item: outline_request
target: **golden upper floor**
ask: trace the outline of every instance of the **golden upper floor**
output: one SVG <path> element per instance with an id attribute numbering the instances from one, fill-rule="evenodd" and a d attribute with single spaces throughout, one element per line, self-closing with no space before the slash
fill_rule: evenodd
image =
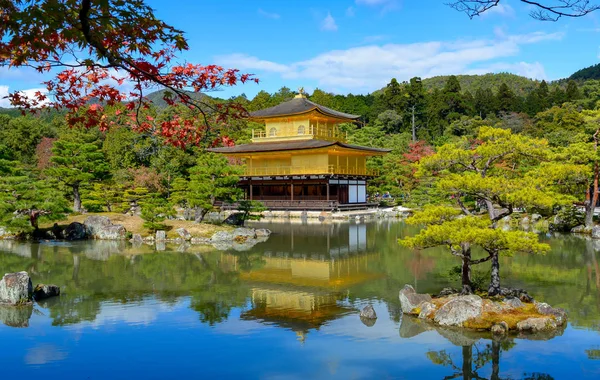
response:
<path id="1" fill-rule="evenodd" d="M 252 142 L 294 141 L 298 140 L 315 139 L 346 142 L 346 132 L 341 131 L 339 127 L 341 123 L 357 121 L 359 116 L 333 110 L 310 101 L 301 93 L 293 99 L 270 108 L 251 113 L 251 119 L 265 124 L 265 128 L 252 131 Z"/>

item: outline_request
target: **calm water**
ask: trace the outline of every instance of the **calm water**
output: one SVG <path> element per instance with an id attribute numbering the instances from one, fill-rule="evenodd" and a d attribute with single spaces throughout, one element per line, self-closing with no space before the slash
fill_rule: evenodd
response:
<path id="1" fill-rule="evenodd" d="M 527 288 L 537 299 L 569 310 L 569 326 L 557 335 L 524 339 L 515 337 L 496 343 L 487 335 L 432 328 L 400 315 L 397 291 L 407 282 L 422 292 L 433 292 L 455 283 L 446 273 L 459 262 L 441 249 L 415 253 L 398 246 L 396 239 L 415 231 L 402 224 L 384 221 L 364 224 L 309 225 L 295 224 L 266 224 L 274 233 L 268 241 L 247 252 L 220 252 L 204 247 L 168 247 L 166 251 L 154 252 L 152 247 L 110 242 L 27 244 L 0 241 L 0 273 L 27 270 L 35 283 L 52 283 L 62 286 L 64 295 L 28 309 L 0 309 L 0 369 L 3 378 L 76 379 L 123 379 L 208 378 L 251 378 L 272 379 L 368 378 L 563 379 L 600 379 L 600 244 L 574 237 L 545 238 L 552 246 L 552 252 L 544 256 L 519 255 L 501 262 L 505 284 Z M 379 317 L 372 327 L 362 322 L 357 312 L 371 302 Z"/>

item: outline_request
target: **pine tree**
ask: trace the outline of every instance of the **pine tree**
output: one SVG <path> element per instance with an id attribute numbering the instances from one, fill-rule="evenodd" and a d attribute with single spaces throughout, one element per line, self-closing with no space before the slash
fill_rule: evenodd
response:
<path id="1" fill-rule="evenodd" d="M 498 89 L 496 96 L 496 100 L 497 108 L 498 112 L 507 112 L 514 111 L 516 107 L 517 101 L 516 97 L 514 93 L 508 86 L 506 83 L 502 83 Z"/>
<path id="2" fill-rule="evenodd" d="M 70 129 L 63 132 L 57 141 L 55 141 L 52 150 L 53 155 L 51 159 L 52 165 L 46 172 L 47 176 L 62 183 L 71 189 L 74 203 L 73 208 L 75 212 L 82 212 L 82 203 L 80 190 L 82 186 L 103 178 L 108 175 L 108 166 L 101 148 L 101 144 L 97 131 L 88 131 L 77 129 Z"/>
<path id="3" fill-rule="evenodd" d="M 566 91 L 566 101 L 571 102 L 573 101 L 581 98 L 581 94 L 579 90 L 578 86 L 576 82 L 572 80 L 569 80 L 567 84 Z"/>

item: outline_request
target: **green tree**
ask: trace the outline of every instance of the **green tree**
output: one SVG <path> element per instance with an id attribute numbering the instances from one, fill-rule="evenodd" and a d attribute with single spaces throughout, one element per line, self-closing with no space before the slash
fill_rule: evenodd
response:
<path id="1" fill-rule="evenodd" d="M 175 197 L 175 201 L 182 206 L 197 210 L 200 214 L 198 219 L 202 221 L 206 214 L 214 209 L 216 201 L 231 202 L 236 201 L 241 195 L 241 191 L 237 186 L 241 169 L 237 166 L 229 164 L 227 158 L 214 153 L 203 153 L 197 158 L 196 165 L 189 169 L 190 174 L 189 179 L 185 187 L 181 181 L 177 185 L 177 191 Z"/>
<path id="2" fill-rule="evenodd" d="M 9 150 L 11 158 L 24 163 L 31 164 L 35 163 L 35 151 L 37 146 L 41 141 L 43 137 L 55 137 L 55 131 L 53 127 L 45 122 L 41 119 L 30 116 L 12 118 L 6 115 L 0 115 L 0 145 L 4 145 Z"/>
<path id="3" fill-rule="evenodd" d="M 247 220 L 258 220 L 262 219 L 262 212 L 267 210 L 265 206 L 260 202 L 253 200 L 239 200 L 237 209 L 241 214 L 240 221 L 243 226 Z"/>
<path id="4" fill-rule="evenodd" d="M 169 217 L 174 216 L 174 211 L 172 207 L 160 194 L 152 193 L 145 198 L 141 204 L 141 216 L 144 221 L 143 226 L 153 232 L 166 229 L 166 225 L 162 222 Z"/>
<path id="5" fill-rule="evenodd" d="M 463 138 L 461 142 L 442 145 L 433 156 L 424 157 L 419 163 L 420 175 L 430 175 L 435 172 L 439 176 L 438 187 L 451 196 L 466 218 L 448 221 L 448 215 L 457 216 L 446 209 L 435 210 L 437 214 L 425 209 L 426 214 L 417 218 L 417 223 L 425 218 L 425 224 L 436 224 L 441 226 L 422 231 L 422 240 L 409 240 L 413 246 L 425 246 L 424 242 L 431 241 L 427 246 L 443 244 L 444 234 L 449 234 L 451 229 L 458 229 L 452 240 L 447 240 L 463 261 L 463 280 L 464 292 L 469 291 L 466 285 L 470 282 L 468 266 L 471 261 L 470 248 L 473 243 L 488 251 L 492 266 L 492 276 L 489 290 L 492 295 L 499 291 L 499 269 L 498 254 L 503 251 L 525 250 L 540 251 L 541 247 L 526 244 L 529 238 L 512 235 L 503 240 L 502 232 L 487 232 L 483 230 L 496 231 L 497 221 L 512 214 L 517 207 L 533 210 L 552 210 L 556 205 L 571 204 L 576 198 L 569 193 L 589 177 L 589 168 L 583 165 L 575 164 L 568 165 L 551 161 L 552 153 L 545 141 L 514 134 L 509 130 L 486 127 L 481 127 L 475 141 Z M 488 215 L 485 219 L 477 215 L 480 209 L 485 209 Z M 507 243 L 502 246 L 493 246 L 494 241 Z M 518 242 L 518 246 L 509 246 L 510 240 Z M 442 210 L 444 219 L 440 220 L 439 215 Z M 463 236 L 464 231 L 471 232 Z"/>
<path id="6" fill-rule="evenodd" d="M 101 150 L 101 144 L 97 131 L 89 131 L 77 129 L 70 129 L 63 132 L 57 141 L 55 141 L 52 150 L 53 155 L 51 159 L 53 165 L 45 172 L 48 176 L 64 184 L 71 190 L 74 204 L 73 209 L 76 212 L 82 212 L 82 204 L 80 192 L 81 187 L 93 181 L 103 179 L 108 173 L 108 167 L 104 155 Z"/>
<path id="7" fill-rule="evenodd" d="M 27 232 L 38 229 L 39 221 L 59 220 L 64 218 L 69 209 L 66 201 L 62 194 L 57 188 L 56 183 L 45 180 L 37 180 L 33 174 L 19 167 L 17 162 L 0 159 L 0 224 L 16 232 Z"/>

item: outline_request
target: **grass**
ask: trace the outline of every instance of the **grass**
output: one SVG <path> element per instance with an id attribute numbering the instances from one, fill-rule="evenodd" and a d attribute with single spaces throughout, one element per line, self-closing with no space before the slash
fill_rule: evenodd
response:
<path id="1" fill-rule="evenodd" d="M 147 236 L 151 235 L 150 231 L 143 227 L 144 220 L 140 217 L 135 215 L 133 216 L 127 214 L 115 213 L 90 213 L 86 214 L 77 214 L 69 215 L 66 220 L 57 223 L 61 226 L 66 226 L 73 222 L 83 223 L 89 216 L 96 215 L 105 216 L 109 218 L 113 224 L 119 224 L 124 226 L 127 231 L 133 234 L 139 234 L 143 236 Z M 229 226 L 217 225 L 202 223 L 195 223 L 191 221 L 175 220 L 166 220 L 163 222 L 167 227 L 167 238 L 176 238 L 180 236 L 175 232 L 179 228 L 184 228 L 194 237 L 210 238 L 215 232 L 222 231 L 227 231 L 233 228 Z M 41 228 L 48 228 L 52 226 L 53 222 L 40 225 Z"/>

